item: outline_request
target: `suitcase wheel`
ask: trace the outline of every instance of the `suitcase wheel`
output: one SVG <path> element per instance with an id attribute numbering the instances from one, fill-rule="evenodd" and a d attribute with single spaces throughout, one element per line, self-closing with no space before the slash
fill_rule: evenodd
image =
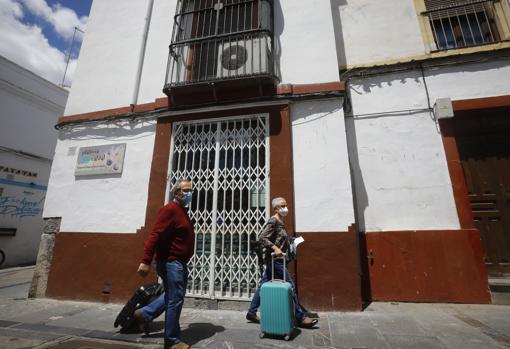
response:
<path id="1" fill-rule="evenodd" d="M 284 340 L 287 341 L 291 340 L 290 339 L 290 335 L 288 334 L 284 336 Z"/>
<path id="2" fill-rule="evenodd" d="M 264 332 L 260 332 L 259 334 L 259 338 L 262 339 L 266 336 L 265 335 Z"/>

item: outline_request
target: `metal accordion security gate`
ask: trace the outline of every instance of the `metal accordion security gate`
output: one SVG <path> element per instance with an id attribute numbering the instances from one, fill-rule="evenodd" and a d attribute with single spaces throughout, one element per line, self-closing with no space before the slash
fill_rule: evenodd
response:
<path id="1" fill-rule="evenodd" d="M 261 231 L 269 213 L 269 165 L 269 134 L 268 115 L 251 115 L 242 117 L 223 119 L 176 122 L 173 126 L 169 177 L 170 187 L 179 179 L 190 179 L 193 185 L 193 198 L 188 211 L 195 228 L 195 253 L 188 265 L 189 269 L 187 296 L 223 299 L 249 300 L 254 293 L 260 277 L 257 258 L 251 247 Z"/>

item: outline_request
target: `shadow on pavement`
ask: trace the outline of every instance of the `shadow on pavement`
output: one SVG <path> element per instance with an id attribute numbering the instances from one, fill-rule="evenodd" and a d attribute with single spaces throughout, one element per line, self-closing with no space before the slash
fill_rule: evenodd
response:
<path id="1" fill-rule="evenodd" d="M 226 329 L 222 326 L 218 326 L 210 323 L 190 323 L 187 328 L 181 331 L 181 339 L 185 342 L 191 345 L 195 344 L 200 341 L 213 336 L 217 333 L 222 332 Z M 159 321 L 151 323 L 151 332 L 157 332 L 159 333 L 154 333 L 147 336 L 142 336 L 145 338 L 164 338 L 164 321 Z"/>
<path id="2" fill-rule="evenodd" d="M 164 321 L 154 321 L 149 324 L 151 333 L 152 332 L 159 332 L 164 331 Z"/>
<path id="3" fill-rule="evenodd" d="M 218 326 L 213 324 L 207 323 L 193 323 L 188 326 L 188 328 L 182 331 L 181 334 L 182 339 L 189 344 L 193 345 L 200 341 L 213 336 L 217 333 L 222 332 L 226 329 L 222 326 Z"/>
<path id="4" fill-rule="evenodd" d="M 150 333 L 154 333 L 154 335 L 144 335 L 144 337 L 148 337 L 149 338 L 154 337 L 158 337 L 156 332 L 159 332 L 164 331 L 164 321 L 153 321 L 155 322 L 151 322 L 148 324 L 150 331 Z M 132 325 L 127 328 L 121 328 L 118 332 L 118 333 L 125 334 L 138 334 L 143 333 L 136 324 L 137 323 L 133 323 Z M 164 336 L 162 335 L 162 333 L 160 337 Z"/>

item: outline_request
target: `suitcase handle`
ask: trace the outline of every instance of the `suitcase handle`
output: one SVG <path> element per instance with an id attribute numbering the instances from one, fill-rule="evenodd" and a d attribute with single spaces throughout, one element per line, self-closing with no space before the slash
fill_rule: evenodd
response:
<path id="1" fill-rule="evenodd" d="M 284 266 L 283 275 L 283 281 L 286 282 L 286 272 L 285 274 L 286 266 L 286 253 L 282 253 L 281 257 L 276 257 L 274 252 L 272 252 L 271 255 L 271 261 L 272 273 L 272 277 L 271 281 L 273 281 L 275 280 L 274 275 L 274 263 L 275 259 L 282 259 L 283 261 L 283 268 Z M 278 278 L 277 280 L 279 280 Z"/>

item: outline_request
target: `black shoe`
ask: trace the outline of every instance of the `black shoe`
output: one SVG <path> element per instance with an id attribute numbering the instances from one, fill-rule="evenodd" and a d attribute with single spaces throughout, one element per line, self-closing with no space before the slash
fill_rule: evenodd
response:
<path id="1" fill-rule="evenodd" d="M 317 314 L 319 313 L 311 312 L 306 311 L 304 314 L 305 317 L 316 319 L 318 319 L 321 317 Z"/>
<path id="2" fill-rule="evenodd" d="M 303 328 L 312 328 L 318 323 L 318 319 L 314 319 L 306 317 L 300 322 L 299 326 Z"/>
<path id="3" fill-rule="evenodd" d="M 260 322 L 260 318 L 255 314 L 247 313 L 246 316 L 246 318 L 249 322 L 258 323 Z"/>

